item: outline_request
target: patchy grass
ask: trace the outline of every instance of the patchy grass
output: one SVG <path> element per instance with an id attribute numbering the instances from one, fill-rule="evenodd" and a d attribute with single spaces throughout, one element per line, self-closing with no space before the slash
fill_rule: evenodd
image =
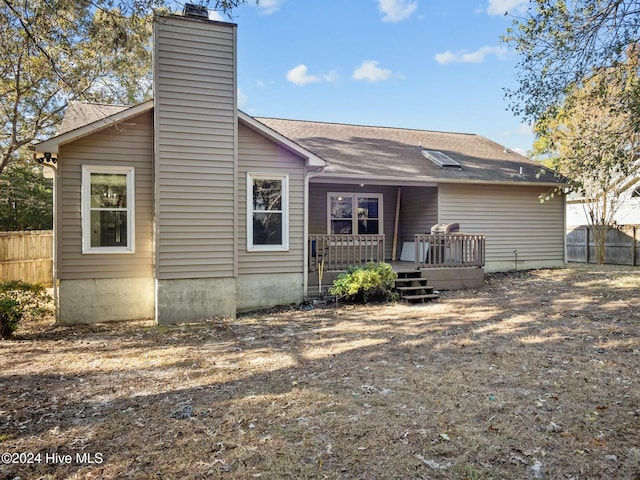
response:
<path id="1" fill-rule="evenodd" d="M 564 269 L 489 275 L 482 289 L 445 293 L 440 302 L 416 306 L 397 304 L 266 313 L 167 328 L 144 322 L 61 327 L 42 321 L 21 326 L 14 339 L 0 342 L 3 364 L 0 380 L 0 452 L 33 454 L 32 462 L 0 463 L 0 478 L 78 479 L 83 478 L 292 478 L 365 479 L 640 478 L 640 269 L 579 265 Z"/>

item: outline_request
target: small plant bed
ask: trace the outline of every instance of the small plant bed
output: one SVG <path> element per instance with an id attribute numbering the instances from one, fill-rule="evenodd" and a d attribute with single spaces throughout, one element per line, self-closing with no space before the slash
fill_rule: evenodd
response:
<path id="1" fill-rule="evenodd" d="M 396 301 L 399 297 L 395 289 L 395 283 L 398 277 L 389 264 L 383 262 L 377 263 L 370 262 L 363 266 L 350 268 L 345 273 L 340 275 L 329 290 L 329 294 L 335 296 L 338 301 L 354 303 L 362 303 Z"/>
<path id="2" fill-rule="evenodd" d="M 42 284 L 32 284 L 20 281 L 9 281 L 7 282 L 0 282 L 0 339 L 6 339 L 12 336 L 18 328 L 21 321 L 29 319 L 42 317 L 51 311 L 51 298 L 47 295 L 46 290 Z"/>

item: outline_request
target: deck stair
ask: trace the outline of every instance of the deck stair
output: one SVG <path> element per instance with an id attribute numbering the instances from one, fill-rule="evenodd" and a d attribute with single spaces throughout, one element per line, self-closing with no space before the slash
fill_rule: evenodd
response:
<path id="1" fill-rule="evenodd" d="M 395 289 L 399 294 L 401 301 L 412 303 L 422 303 L 433 300 L 438 299 L 440 295 L 433 287 L 427 285 L 428 282 L 426 278 L 422 278 L 420 271 L 410 271 L 408 272 L 399 272 L 398 277 L 395 282 Z"/>

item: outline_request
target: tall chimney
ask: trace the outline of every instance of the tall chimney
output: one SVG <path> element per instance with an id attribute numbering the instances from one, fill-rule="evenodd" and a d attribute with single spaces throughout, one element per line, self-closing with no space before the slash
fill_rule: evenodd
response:
<path id="1" fill-rule="evenodd" d="M 237 217 L 236 212 L 237 185 L 236 24 L 212 21 L 202 15 L 202 9 L 185 7 L 185 15 L 156 16 L 154 20 L 153 78 L 154 84 L 154 149 L 156 237 L 155 253 L 157 321 L 162 324 L 233 314 L 235 294 Z"/>

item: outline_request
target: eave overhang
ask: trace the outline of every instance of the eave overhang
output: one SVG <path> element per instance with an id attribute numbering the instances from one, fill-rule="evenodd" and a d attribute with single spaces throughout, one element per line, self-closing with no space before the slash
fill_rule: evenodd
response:
<path id="1" fill-rule="evenodd" d="M 326 161 L 322 158 L 306 149 L 297 143 L 279 133 L 242 111 L 238 110 L 238 118 L 243 124 L 257 133 L 273 141 L 293 153 L 305 159 L 306 167 L 326 167 Z"/>
<path id="2" fill-rule="evenodd" d="M 61 146 L 115 125 L 153 109 L 154 104 L 154 100 L 149 100 L 126 109 L 122 111 L 100 119 L 83 126 L 54 137 L 34 145 L 36 157 L 41 157 L 47 154 L 58 154 Z"/>

